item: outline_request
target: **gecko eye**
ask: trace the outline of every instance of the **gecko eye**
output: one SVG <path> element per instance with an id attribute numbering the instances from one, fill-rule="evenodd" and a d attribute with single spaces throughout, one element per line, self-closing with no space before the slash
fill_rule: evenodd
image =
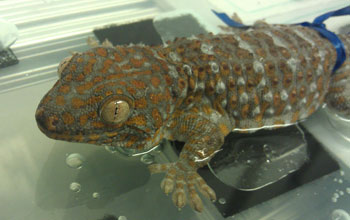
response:
<path id="1" fill-rule="evenodd" d="M 113 97 L 109 99 L 102 105 L 100 112 L 100 115 L 105 122 L 110 123 L 116 124 L 124 122 L 128 117 L 130 112 L 131 107 L 127 100 L 122 99 L 119 97 Z"/>

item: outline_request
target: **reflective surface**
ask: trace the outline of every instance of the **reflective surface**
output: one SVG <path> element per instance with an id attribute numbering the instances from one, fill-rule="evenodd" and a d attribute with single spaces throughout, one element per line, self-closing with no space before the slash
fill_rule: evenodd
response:
<path id="1" fill-rule="evenodd" d="M 170 198 L 164 195 L 160 188 L 161 175 L 149 176 L 146 164 L 154 162 L 166 162 L 176 160 L 176 155 L 169 145 L 165 145 L 163 151 L 156 150 L 150 154 L 132 157 L 126 157 L 119 153 L 117 149 L 85 144 L 78 144 L 52 140 L 43 135 L 36 126 L 34 114 L 41 97 L 51 88 L 57 78 L 56 71 L 58 63 L 72 51 L 82 51 L 88 48 L 85 42 L 93 27 L 114 23 L 121 23 L 154 16 L 164 9 L 190 8 L 203 15 L 216 6 L 208 1 L 204 4 L 196 1 L 98 1 L 90 0 L 81 5 L 81 1 L 56 0 L 36 1 L 10 0 L 0 2 L 1 16 L 17 24 L 20 32 L 20 40 L 12 47 L 20 60 L 20 64 L 4 69 L 0 69 L 0 101 L 1 105 L 0 128 L 0 220 L 36 220 L 40 219 L 61 220 L 73 220 L 100 219 L 109 214 L 121 219 L 136 219 L 190 219 L 219 220 L 223 218 L 213 205 L 205 200 L 205 213 L 199 214 L 186 207 L 179 212 L 173 205 Z M 320 111 L 303 124 L 341 164 L 344 172 L 335 172 L 240 213 L 227 219 L 315 219 L 322 220 L 347 218 L 349 212 L 350 202 L 350 153 L 349 142 L 336 131 L 337 125 L 331 124 L 324 112 Z M 313 18 L 315 13 L 319 14 L 339 5 L 349 4 L 345 1 L 331 1 L 332 4 L 325 4 L 322 9 L 314 8 L 286 14 L 283 21 L 291 20 L 291 16 L 298 19 Z M 260 11 L 238 9 L 240 13 L 244 12 L 254 20 L 274 11 L 276 19 L 282 16 L 276 8 L 264 12 L 262 4 Z M 226 198 L 222 197 L 217 200 L 220 206 L 227 204 Z M 209 15 L 204 17 L 213 22 L 215 16 Z M 226 12 L 233 11 L 231 3 Z"/>

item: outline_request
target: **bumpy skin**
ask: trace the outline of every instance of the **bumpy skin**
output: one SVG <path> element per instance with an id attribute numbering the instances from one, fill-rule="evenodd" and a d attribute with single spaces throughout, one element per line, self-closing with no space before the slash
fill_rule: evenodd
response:
<path id="1" fill-rule="evenodd" d="M 149 166 L 152 173 L 167 172 L 161 186 L 166 194 L 173 192 L 173 201 L 178 208 L 185 206 L 187 199 L 194 210 L 202 211 L 202 203 L 198 195 L 196 189 L 210 199 L 215 200 L 215 193 L 196 172 L 198 168 L 206 165 L 223 144 L 225 136 L 232 131 L 243 131 L 260 128 L 284 126 L 294 123 L 309 116 L 322 104 L 327 93 L 336 56 L 335 50 L 329 42 L 312 29 L 299 26 L 257 24 L 248 30 L 233 29 L 231 33 L 218 35 L 202 35 L 190 38 L 181 38 L 162 46 L 151 47 L 143 45 L 108 47 L 97 47 L 82 53 L 78 53 L 61 63 L 59 70 L 60 78 L 39 104 L 36 114 L 36 119 L 39 127 L 48 137 L 68 141 L 142 149 L 147 149 L 159 143 L 162 138 L 184 141 L 185 145 L 177 162 L 162 165 L 156 164 Z M 336 83 L 332 84 L 328 102 L 339 111 L 349 113 L 349 86 L 349 62 L 348 60 L 332 78 Z M 122 100 L 127 107 L 125 120 L 120 114 L 120 107 L 116 107 L 112 120 L 122 117 L 117 123 L 103 120 L 104 108 L 108 103 L 116 104 L 110 100 Z M 341 36 L 348 52 L 350 41 L 345 36 Z"/>

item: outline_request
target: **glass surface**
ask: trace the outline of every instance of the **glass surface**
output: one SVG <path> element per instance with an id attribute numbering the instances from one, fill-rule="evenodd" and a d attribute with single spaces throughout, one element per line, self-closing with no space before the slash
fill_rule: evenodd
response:
<path id="1" fill-rule="evenodd" d="M 196 213 L 188 205 L 180 211 L 173 206 L 170 196 L 165 196 L 159 186 L 164 175 L 150 175 L 146 165 L 155 162 L 163 163 L 176 160 L 177 154 L 168 143 L 148 154 L 131 157 L 125 156 L 117 149 L 100 146 L 51 140 L 41 133 L 36 124 L 34 116 L 37 105 L 42 97 L 52 86 L 57 78 L 56 69 L 59 62 L 71 52 L 84 50 L 88 48 L 86 41 L 92 34 L 93 28 L 111 24 L 120 24 L 154 17 L 164 12 L 186 9 L 194 11 L 210 31 L 216 32 L 222 23 L 211 13 L 210 9 L 220 9 L 228 13 L 236 11 L 247 22 L 266 17 L 272 21 L 293 22 L 309 19 L 324 12 L 347 5 L 348 1 L 323 1 L 322 5 L 309 0 L 253 1 L 240 2 L 230 1 L 202 1 L 198 0 L 160 1 L 137 0 L 127 1 L 91 0 L 85 1 L 61 0 L 27 0 L 0 0 L 0 16 L 16 24 L 19 29 L 20 36 L 17 42 L 11 47 L 20 60 L 19 64 L 0 70 L 0 220 L 39 220 L 43 219 L 58 220 L 96 220 L 108 215 L 130 220 L 143 219 L 194 219 L 217 220 L 224 219 L 212 203 L 204 199 L 205 210 L 202 214 Z M 337 124 L 337 120 L 328 119 L 327 115 L 322 109 L 302 124 L 342 166 L 342 172 L 337 171 L 228 218 L 237 220 L 262 219 L 349 219 L 350 205 L 350 143 L 340 131 L 346 123 Z M 333 29 L 345 24 L 336 19 L 326 23 Z M 288 3 L 298 5 L 288 14 L 285 6 L 282 12 L 280 7 Z M 227 199 L 218 197 L 217 205 L 226 205 Z M 248 8 L 248 3 L 255 6 Z"/>

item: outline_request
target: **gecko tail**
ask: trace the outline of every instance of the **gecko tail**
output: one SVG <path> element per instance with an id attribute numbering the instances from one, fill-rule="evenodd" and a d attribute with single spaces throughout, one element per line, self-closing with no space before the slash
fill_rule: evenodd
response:
<path id="1" fill-rule="evenodd" d="M 346 118 L 346 119 L 350 119 L 350 62 L 348 59 L 342 66 L 341 68 L 336 71 L 336 72 L 331 78 L 329 87 L 328 92 L 325 97 L 325 102 L 327 103 L 327 107 L 333 111 L 340 116 Z"/>

